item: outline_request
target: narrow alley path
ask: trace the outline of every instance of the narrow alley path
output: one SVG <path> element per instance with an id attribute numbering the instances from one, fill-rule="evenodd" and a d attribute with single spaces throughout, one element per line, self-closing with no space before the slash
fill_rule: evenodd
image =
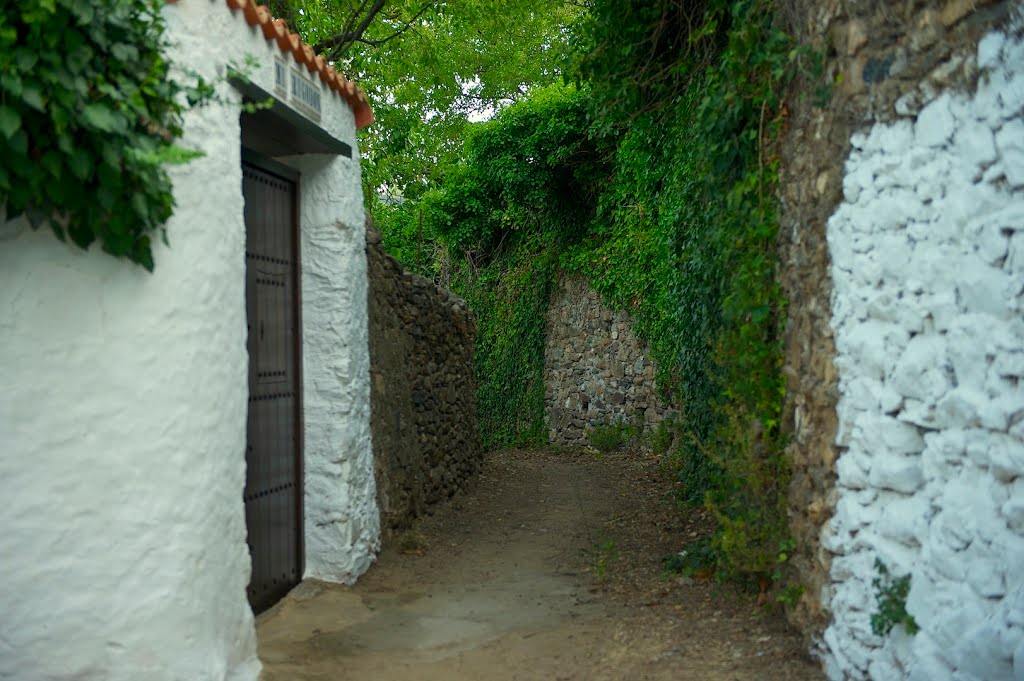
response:
<path id="1" fill-rule="evenodd" d="M 712 583 L 661 575 L 661 557 L 679 549 L 680 538 L 697 537 L 708 525 L 699 512 L 672 512 L 667 500 L 672 485 L 654 458 L 632 452 L 602 456 L 508 451 L 490 454 L 481 475 L 469 491 L 441 507 L 413 531 L 397 537 L 358 584 L 350 588 L 307 582 L 259 620 L 258 628 L 265 681 L 541 681 L 669 681 L 817 681 L 823 678 L 817 664 L 809 659 L 800 640 L 779 617 L 765 614 L 748 599 Z"/>

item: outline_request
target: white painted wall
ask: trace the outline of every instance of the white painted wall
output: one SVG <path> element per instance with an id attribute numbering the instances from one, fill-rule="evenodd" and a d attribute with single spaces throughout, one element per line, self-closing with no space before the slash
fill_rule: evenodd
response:
<path id="1" fill-rule="evenodd" d="M 358 160 L 315 155 L 279 159 L 301 172 L 301 231 L 304 392 L 305 522 L 306 576 L 350 584 L 369 567 L 380 545 L 380 522 L 377 504 L 370 430 L 370 405 L 365 227 Z"/>
<path id="2" fill-rule="evenodd" d="M 822 641 L 827 670 L 831 679 L 1000 681 L 1024 678 L 1024 296 L 1024 40 L 993 32 L 980 43 L 976 61 L 982 73 L 975 93 L 944 92 L 915 117 L 854 135 L 844 181 L 845 199 L 827 225 L 834 288 L 833 317 L 840 372 L 838 498 L 835 515 L 823 531 L 824 547 L 833 552 L 832 585 L 822 596 L 834 618 Z M 894 574 L 912 576 L 907 608 L 922 630 L 911 637 L 898 627 L 884 639 L 871 633 L 870 616 L 876 611 L 874 559 L 880 558 Z"/>
<path id="3" fill-rule="evenodd" d="M 270 91 L 274 46 L 220 0 L 182 0 L 164 9 L 175 44 L 171 58 L 209 78 L 219 78 L 220 101 L 187 114 L 184 145 L 205 150 L 205 157 L 172 171 L 178 208 L 168 225 L 170 248 L 156 244 L 154 274 L 99 252 L 84 253 L 18 221 L 0 224 L 0 443 L 0 604 L 0 679 L 250 680 L 258 677 L 254 624 L 245 594 L 250 571 L 243 506 L 247 389 L 243 203 L 241 191 L 238 96 L 223 79 L 225 64 L 250 54 L 269 63 L 250 76 Z M 358 160 L 309 158 L 291 162 L 303 172 L 304 329 L 307 471 L 308 573 L 349 582 L 368 565 L 378 540 L 370 448 L 365 262 Z M 324 128 L 355 147 L 352 113 L 344 102 L 323 88 Z"/>

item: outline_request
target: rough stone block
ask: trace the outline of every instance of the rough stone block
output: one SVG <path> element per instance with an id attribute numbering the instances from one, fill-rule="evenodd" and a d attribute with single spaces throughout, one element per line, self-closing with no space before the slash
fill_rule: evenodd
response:
<path id="1" fill-rule="evenodd" d="M 1002 564 L 1006 556 L 1000 555 L 982 541 L 974 541 L 964 552 L 964 559 L 967 564 L 966 581 L 978 595 L 989 599 L 1002 597 L 1006 592 L 1006 567 Z"/>
<path id="2" fill-rule="evenodd" d="M 948 393 L 936 403 L 936 418 L 950 427 L 957 428 L 965 428 L 981 425 L 980 411 L 988 401 L 987 397 L 981 392 L 966 388 L 958 388 Z"/>
<path id="3" fill-rule="evenodd" d="M 1024 120 L 1015 119 L 1006 123 L 995 135 L 996 144 L 1007 180 L 1012 187 L 1018 187 L 1024 184 Z M 1020 84 L 1024 87 L 1024 78 Z"/>
<path id="4" fill-rule="evenodd" d="M 999 268 L 988 264 L 977 256 L 969 256 L 960 259 L 957 277 L 957 290 L 961 304 L 966 312 L 986 314 L 1001 320 L 1007 320 L 1015 317 L 1016 307 L 1014 301 L 1016 287 L 1021 284 Z"/>
<path id="5" fill-rule="evenodd" d="M 989 619 L 965 632 L 953 650 L 953 655 L 958 663 L 958 671 L 970 674 L 979 679 L 990 681 L 1013 681 L 1013 665 L 1014 645 L 1019 639 L 1006 627 Z"/>
<path id="6" fill-rule="evenodd" d="M 1000 32 L 990 32 L 984 36 L 978 44 L 977 55 L 977 65 L 979 69 L 991 69 L 999 66 L 1001 53 L 1005 42 L 1005 35 Z"/>
<path id="7" fill-rule="evenodd" d="M 989 458 L 992 474 L 1000 481 L 1008 482 L 1020 477 L 1024 477 L 1024 442 L 1017 438 L 1010 435 L 992 434 L 989 449 Z"/>
<path id="8" fill-rule="evenodd" d="M 929 147 L 940 147 L 947 143 L 952 136 L 955 129 L 955 120 L 950 109 L 949 94 L 943 94 L 924 108 L 920 113 L 914 127 L 915 143 L 921 145 Z"/>
<path id="9" fill-rule="evenodd" d="M 836 469 L 839 484 L 845 487 L 853 489 L 864 489 L 869 483 L 868 473 L 869 463 L 868 457 L 856 452 L 848 451 L 839 457 L 836 463 Z"/>
<path id="10" fill-rule="evenodd" d="M 868 552 L 862 552 L 847 556 L 838 557 L 832 560 L 831 565 L 830 575 L 833 581 L 838 582 L 842 582 L 853 579 L 863 579 L 864 575 L 872 574 L 874 570 L 873 558 Z"/>
<path id="11" fill-rule="evenodd" d="M 890 125 L 877 125 L 873 127 L 867 136 L 863 138 L 861 149 L 865 152 L 876 152 L 887 155 L 891 155 L 897 158 L 903 155 L 915 141 L 915 132 L 913 124 L 909 121 L 899 121 Z"/>
<path id="12" fill-rule="evenodd" d="M 887 375 L 886 384 L 904 397 L 917 399 L 926 402 L 935 402 L 946 392 L 950 384 L 943 368 L 946 363 L 946 340 L 938 335 L 922 334 L 910 339 Z"/>
<path id="13" fill-rule="evenodd" d="M 935 538 L 925 535 L 925 544 L 922 551 L 921 560 L 922 564 L 927 565 L 929 570 L 934 572 L 936 576 L 960 583 L 966 579 L 968 565 L 964 561 L 964 552 L 953 549 L 946 542 L 933 540 Z"/>
<path id="14" fill-rule="evenodd" d="M 975 120 L 964 124 L 957 129 L 955 137 L 955 144 L 958 154 L 964 161 L 972 166 L 980 166 L 988 164 L 996 160 L 997 154 L 994 135 L 990 127 Z"/>
<path id="15" fill-rule="evenodd" d="M 1011 492 L 1008 500 L 1000 507 L 1000 513 L 1005 519 L 1009 528 L 1019 535 L 1024 536 L 1024 477 L 1019 477 L 1011 483 Z"/>
<path id="16" fill-rule="evenodd" d="M 876 457 L 872 462 L 869 478 L 872 485 L 882 488 L 907 493 L 915 492 L 923 485 L 924 478 L 919 457 L 913 457 L 887 454 Z"/>
<path id="17" fill-rule="evenodd" d="M 870 455 L 873 461 L 893 455 L 918 454 L 924 449 L 924 440 L 915 426 L 881 414 L 876 409 L 870 412 L 863 412 L 856 419 L 856 429 L 852 442 L 854 446 L 858 446 Z"/>
<path id="18" fill-rule="evenodd" d="M 895 415 L 899 420 L 919 426 L 923 428 L 936 428 L 940 426 L 936 418 L 934 406 L 924 403 L 919 400 L 910 399 L 906 399 L 901 410 Z"/>
<path id="19" fill-rule="evenodd" d="M 953 674 L 953 667 L 946 662 L 938 645 L 924 632 L 919 632 L 916 636 L 912 646 L 913 652 L 913 661 L 907 671 L 907 681 L 935 681 L 939 679 L 951 679 Z"/>
<path id="20" fill-rule="evenodd" d="M 1010 118 L 1019 115 L 1024 107 L 1024 74 L 1017 74 L 1010 77 L 1006 85 L 1000 93 L 1000 102 L 1002 106 L 1002 114 L 1004 118 Z"/>
<path id="21" fill-rule="evenodd" d="M 927 518 L 930 508 L 928 501 L 921 495 L 909 497 L 892 497 L 880 498 L 878 504 L 883 506 L 883 511 L 877 523 L 877 532 L 888 539 L 910 546 L 919 546 L 921 542 L 927 533 Z"/>
<path id="22" fill-rule="evenodd" d="M 873 378 L 880 379 L 884 377 L 886 368 L 894 351 L 905 345 L 909 334 L 899 326 L 894 324 L 870 320 L 862 324 L 858 324 L 838 334 L 836 340 L 837 347 L 842 354 L 849 355 L 860 369 L 855 373 Z"/>

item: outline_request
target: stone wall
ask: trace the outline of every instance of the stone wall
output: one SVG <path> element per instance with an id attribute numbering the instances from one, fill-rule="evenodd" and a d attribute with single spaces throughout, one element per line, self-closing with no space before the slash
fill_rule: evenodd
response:
<path id="1" fill-rule="evenodd" d="M 794 2 L 794 26 L 828 55 L 826 77 L 838 84 L 824 108 L 792 97 L 788 132 L 783 141 L 782 275 L 790 299 L 786 370 L 789 386 L 785 413 L 795 471 L 791 492 L 792 529 L 804 551 L 795 558 L 799 580 L 809 588 L 791 617 L 815 638 L 832 678 L 955 678 L 1007 678 L 1021 634 L 1012 612 L 1021 612 L 1020 573 L 1008 566 L 1020 565 L 1019 474 L 1008 470 L 1023 448 L 1010 403 L 1024 404 L 1013 368 L 1022 335 L 1018 283 L 1023 279 L 1011 249 L 1023 219 L 999 212 L 1019 205 L 1020 193 L 1013 180 L 1023 132 L 1016 131 L 1024 82 L 1010 66 L 1023 58 L 994 36 L 974 46 L 995 27 L 1004 26 L 1015 2 Z M 898 629 L 884 639 L 871 633 L 876 556 L 913 581 L 908 609 L 924 630 L 911 639 Z M 938 416 L 938 404 L 954 405 L 966 389 L 980 413 L 964 423 Z M 955 514 L 970 534 L 951 544 L 948 527 Z M 967 486 L 984 501 L 964 505 Z M 979 459 L 982 450 L 994 452 L 998 463 Z M 939 622 L 938 608 L 954 626 Z"/>
<path id="2" fill-rule="evenodd" d="M 792 560 L 797 579 L 807 590 L 789 616 L 812 639 L 821 635 L 830 618 L 821 601 L 822 589 L 829 581 L 830 553 L 821 546 L 820 529 L 834 510 L 838 379 L 833 362 L 835 347 L 831 325 L 832 279 L 824 225 L 842 198 L 842 163 L 849 153 L 851 133 L 873 121 L 897 118 L 897 106 L 907 114 L 923 94 L 971 80 L 961 61 L 986 29 L 1006 16 L 1010 3 L 991 3 L 830 0 L 826 2 L 799 0 L 783 5 L 789 8 L 790 29 L 803 41 L 826 54 L 824 80 L 835 84 L 827 104 L 817 104 L 811 94 L 821 82 L 799 81 L 787 101 L 789 116 L 782 142 L 780 240 L 783 288 L 789 300 L 784 372 L 788 381 L 783 424 L 791 439 L 789 451 L 794 471 L 790 491 L 791 530 L 800 548 Z"/>
<path id="3" fill-rule="evenodd" d="M 594 426 L 621 422 L 627 424 L 642 423 L 644 432 L 653 432 L 665 416 L 667 411 L 657 398 L 654 385 L 655 368 L 648 356 L 649 350 L 632 332 L 632 321 L 626 312 L 613 312 L 602 304 L 599 294 L 580 279 L 565 278 L 558 282 L 552 295 L 547 314 L 547 335 L 545 351 L 545 419 L 550 442 L 568 446 L 580 446 L 588 444 L 587 433 Z"/>
<path id="4" fill-rule="evenodd" d="M 476 419 L 474 364 L 475 321 L 465 302 L 423 277 L 405 272 L 381 247 L 379 232 L 367 225 L 367 253 L 369 276 L 369 339 L 371 363 L 371 425 L 381 523 L 386 533 L 407 526 L 431 505 L 454 495 L 482 464 L 482 453 Z"/>
<path id="5" fill-rule="evenodd" d="M 1024 43 L 993 32 L 982 40 L 976 64 L 981 73 L 976 92 L 946 91 L 912 117 L 854 135 L 844 178 L 844 201 L 827 224 L 834 287 L 833 314 L 840 382 L 836 512 L 825 531 L 825 546 L 833 553 L 831 606 L 833 621 L 824 638 L 832 678 L 892 678 L 907 673 L 916 679 L 959 678 L 993 681 L 1013 678 L 1015 647 L 1019 677 L 1024 674 L 1024 389 L 1024 153 Z M 894 574 L 912 576 L 907 608 L 922 630 L 915 636 L 875 637 L 869 625 L 874 560 L 881 559 Z"/>

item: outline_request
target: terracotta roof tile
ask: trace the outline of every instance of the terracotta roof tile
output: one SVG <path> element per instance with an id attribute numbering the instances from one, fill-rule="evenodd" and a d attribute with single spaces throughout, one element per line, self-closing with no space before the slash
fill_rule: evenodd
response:
<path id="1" fill-rule="evenodd" d="M 248 24 L 255 27 L 259 26 L 265 38 L 276 42 L 280 50 L 294 55 L 298 63 L 305 65 L 311 73 L 317 73 L 330 90 L 346 101 L 354 113 L 356 129 L 361 129 L 371 124 L 374 120 L 373 112 L 363 91 L 328 64 L 321 55 L 316 55 L 312 47 L 303 43 L 297 34 L 290 32 L 285 21 L 273 18 L 266 6 L 259 5 L 253 0 L 225 0 L 228 7 L 234 11 L 241 10 Z"/>

